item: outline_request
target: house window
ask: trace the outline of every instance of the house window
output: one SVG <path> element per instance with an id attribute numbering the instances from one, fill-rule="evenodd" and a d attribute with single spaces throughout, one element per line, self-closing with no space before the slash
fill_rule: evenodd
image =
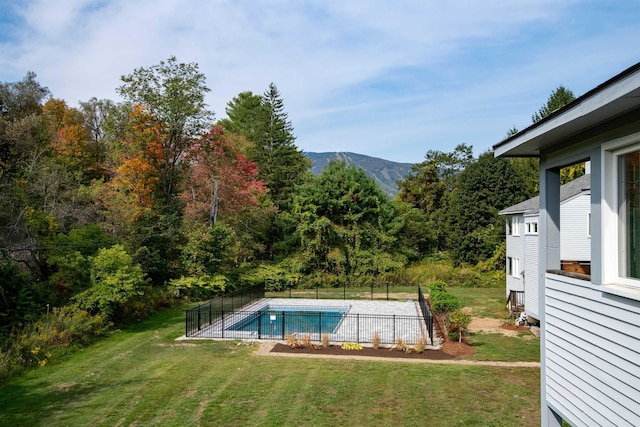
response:
<path id="1" fill-rule="evenodd" d="M 519 259 L 514 257 L 507 257 L 507 275 L 510 275 L 516 278 L 520 278 L 519 267 Z"/>
<path id="2" fill-rule="evenodd" d="M 602 220 L 601 224 L 602 248 L 603 284 L 610 285 L 622 285 L 636 292 L 640 287 L 640 132 L 603 145 L 603 202 L 601 206 Z M 616 293 L 618 288 L 607 287 L 610 292 Z"/>
<path id="3" fill-rule="evenodd" d="M 538 222 L 536 221 L 527 221 L 525 224 L 525 230 L 526 234 L 532 234 L 537 235 L 538 233 Z"/>
<path id="4" fill-rule="evenodd" d="M 519 225 L 520 221 L 517 217 L 509 216 L 506 221 L 507 235 L 519 236 L 520 234 Z"/>
<path id="5" fill-rule="evenodd" d="M 632 152 L 622 154 L 618 158 L 618 248 L 619 275 L 626 278 L 640 279 L 640 224 L 640 149 Z"/>

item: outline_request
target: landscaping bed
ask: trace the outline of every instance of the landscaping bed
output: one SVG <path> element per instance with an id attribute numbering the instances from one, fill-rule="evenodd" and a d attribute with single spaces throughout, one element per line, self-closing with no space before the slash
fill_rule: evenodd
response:
<path id="1" fill-rule="evenodd" d="M 292 348 L 284 344 L 280 343 L 275 344 L 271 352 L 280 353 L 307 354 L 349 356 L 360 356 L 386 358 L 404 358 L 419 359 L 442 360 L 450 360 L 462 355 L 467 355 L 475 353 L 474 349 L 465 343 L 454 343 L 448 342 L 443 346 L 443 350 L 426 350 L 420 353 L 400 351 L 395 349 L 383 348 L 375 349 L 371 347 L 364 347 L 360 350 L 347 350 L 337 345 L 313 347 Z"/>

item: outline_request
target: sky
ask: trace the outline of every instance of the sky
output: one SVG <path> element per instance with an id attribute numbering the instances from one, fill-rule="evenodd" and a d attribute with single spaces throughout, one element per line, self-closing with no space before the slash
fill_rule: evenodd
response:
<path id="1" fill-rule="evenodd" d="M 277 85 L 294 128 L 297 146 L 305 152 L 348 151 L 406 163 L 421 162 L 428 150 L 451 151 L 461 142 L 473 146 L 476 155 L 489 150 L 513 128 L 522 129 L 531 124 L 531 115 L 545 104 L 552 91 L 562 84 L 578 96 L 640 61 L 640 0 L 497 0 L 485 1 L 269 0 L 0 0 L 0 82 L 18 82 L 30 71 L 36 72 L 38 83 L 49 88 L 53 96 L 74 106 L 93 97 L 121 102 L 116 90 L 122 76 L 175 56 L 179 62 L 197 63 L 211 90 L 205 99 L 218 120 L 226 116 L 225 105 L 240 92 L 264 93 L 271 82 Z"/>

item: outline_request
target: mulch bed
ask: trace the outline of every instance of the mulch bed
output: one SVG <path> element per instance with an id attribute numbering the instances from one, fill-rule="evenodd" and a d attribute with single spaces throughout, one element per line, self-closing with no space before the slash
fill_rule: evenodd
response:
<path id="1" fill-rule="evenodd" d="M 445 351 L 435 350 L 426 350 L 421 353 L 407 353 L 403 351 L 393 350 L 386 348 L 375 349 L 371 347 L 365 347 L 361 350 L 346 350 L 336 345 L 332 345 L 328 347 L 320 347 L 316 349 L 311 347 L 297 348 L 293 348 L 281 343 L 276 343 L 271 352 L 279 353 L 310 354 L 324 355 L 357 356 L 379 357 L 386 358 L 420 359 L 441 360 L 450 360 L 461 354 L 471 354 L 476 353 L 471 347 L 464 343 L 461 345 L 469 348 L 473 353 L 468 353 L 460 352 L 459 344 L 454 342 L 453 355 Z"/>

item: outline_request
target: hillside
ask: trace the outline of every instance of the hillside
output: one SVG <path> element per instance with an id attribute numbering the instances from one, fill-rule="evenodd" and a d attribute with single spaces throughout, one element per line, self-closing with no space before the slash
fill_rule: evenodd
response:
<path id="1" fill-rule="evenodd" d="M 382 190 L 392 198 L 398 193 L 397 181 L 402 179 L 411 172 L 411 163 L 400 163 L 355 153 L 345 152 L 327 152 L 321 153 L 307 152 L 303 154 L 312 161 L 312 173 L 318 175 L 331 160 L 339 160 L 344 162 L 348 165 L 354 165 L 364 170 L 369 176 L 375 180 Z"/>

